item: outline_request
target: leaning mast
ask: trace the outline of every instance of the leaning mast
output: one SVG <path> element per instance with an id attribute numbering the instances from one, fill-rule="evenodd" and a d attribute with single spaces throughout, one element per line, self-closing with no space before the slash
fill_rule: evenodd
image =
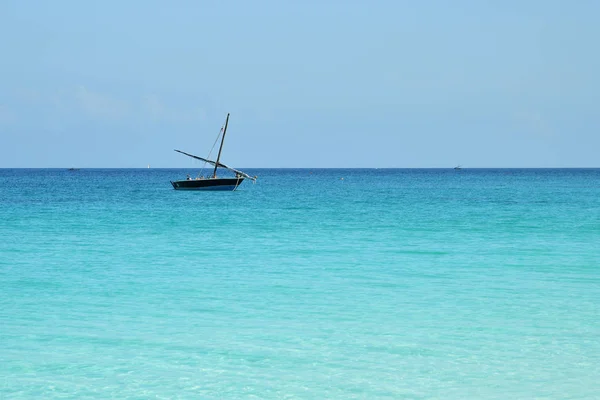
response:
<path id="1" fill-rule="evenodd" d="M 225 125 L 221 142 L 217 159 L 215 165 L 214 171 L 213 174 L 213 178 L 216 178 L 216 174 L 220 159 L 222 149 L 226 132 L 227 129 L 229 116 L 230 115 L 228 112 L 226 119 Z"/>

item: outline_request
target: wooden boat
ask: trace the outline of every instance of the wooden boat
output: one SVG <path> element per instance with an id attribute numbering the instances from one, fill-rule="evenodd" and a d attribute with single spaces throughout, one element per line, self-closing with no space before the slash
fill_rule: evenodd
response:
<path id="1" fill-rule="evenodd" d="M 257 177 L 252 177 L 243 172 L 230 167 L 224 164 L 220 161 L 224 140 L 228 125 L 229 114 L 228 112 L 224 127 L 218 135 L 222 135 L 217 160 L 213 161 L 207 158 L 197 156 L 178 150 L 175 151 L 190 157 L 204 162 L 214 166 L 213 174 L 207 177 L 201 176 L 193 178 L 188 175 L 185 180 L 171 181 L 172 186 L 176 190 L 209 190 L 232 191 L 236 190 L 245 179 L 249 179 L 255 182 Z M 219 167 L 224 168 L 235 173 L 235 177 L 217 177 L 217 170 Z"/>

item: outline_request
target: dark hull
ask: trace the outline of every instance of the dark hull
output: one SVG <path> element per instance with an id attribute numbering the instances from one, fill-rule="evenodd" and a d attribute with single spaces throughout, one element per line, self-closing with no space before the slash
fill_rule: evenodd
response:
<path id="1" fill-rule="evenodd" d="M 230 191 L 234 191 L 243 182 L 244 178 L 210 178 L 208 179 L 188 180 L 172 181 L 170 182 L 175 190 L 209 190 Z"/>

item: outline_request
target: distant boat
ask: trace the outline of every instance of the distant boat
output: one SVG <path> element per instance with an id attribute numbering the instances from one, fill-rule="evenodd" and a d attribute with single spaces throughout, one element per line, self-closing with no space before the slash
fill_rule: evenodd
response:
<path id="1" fill-rule="evenodd" d="M 458 166 L 454 167 L 454 170 L 461 170 L 462 169 L 461 165 L 456 165 Z"/>
<path id="2" fill-rule="evenodd" d="M 68 171 L 79 171 L 79 168 L 69 168 Z"/>
<path id="3" fill-rule="evenodd" d="M 221 152 L 222 152 L 224 140 L 228 125 L 229 115 L 228 112 L 222 133 L 221 143 L 216 161 L 194 155 L 178 150 L 175 151 L 214 166 L 213 174 L 207 177 L 201 176 L 192 179 L 189 174 L 185 180 L 171 181 L 172 186 L 176 190 L 210 190 L 233 191 L 247 178 L 255 182 L 257 177 L 252 177 L 245 173 L 230 167 L 220 162 Z M 217 177 L 217 171 L 218 167 L 224 168 L 235 173 L 235 177 Z"/>

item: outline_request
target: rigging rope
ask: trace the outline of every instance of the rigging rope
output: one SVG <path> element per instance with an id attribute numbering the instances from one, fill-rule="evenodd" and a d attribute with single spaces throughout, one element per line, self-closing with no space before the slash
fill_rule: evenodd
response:
<path id="1" fill-rule="evenodd" d="M 224 129 L 224 125 L 223 124 L 218 135 L 207 157 L 207 159 L 210 159 L 210 155 L 211 155 Z M 202 173 L 207 163 L 206 160 L 197 176 L 198 177 L 202 176 Z"/>

